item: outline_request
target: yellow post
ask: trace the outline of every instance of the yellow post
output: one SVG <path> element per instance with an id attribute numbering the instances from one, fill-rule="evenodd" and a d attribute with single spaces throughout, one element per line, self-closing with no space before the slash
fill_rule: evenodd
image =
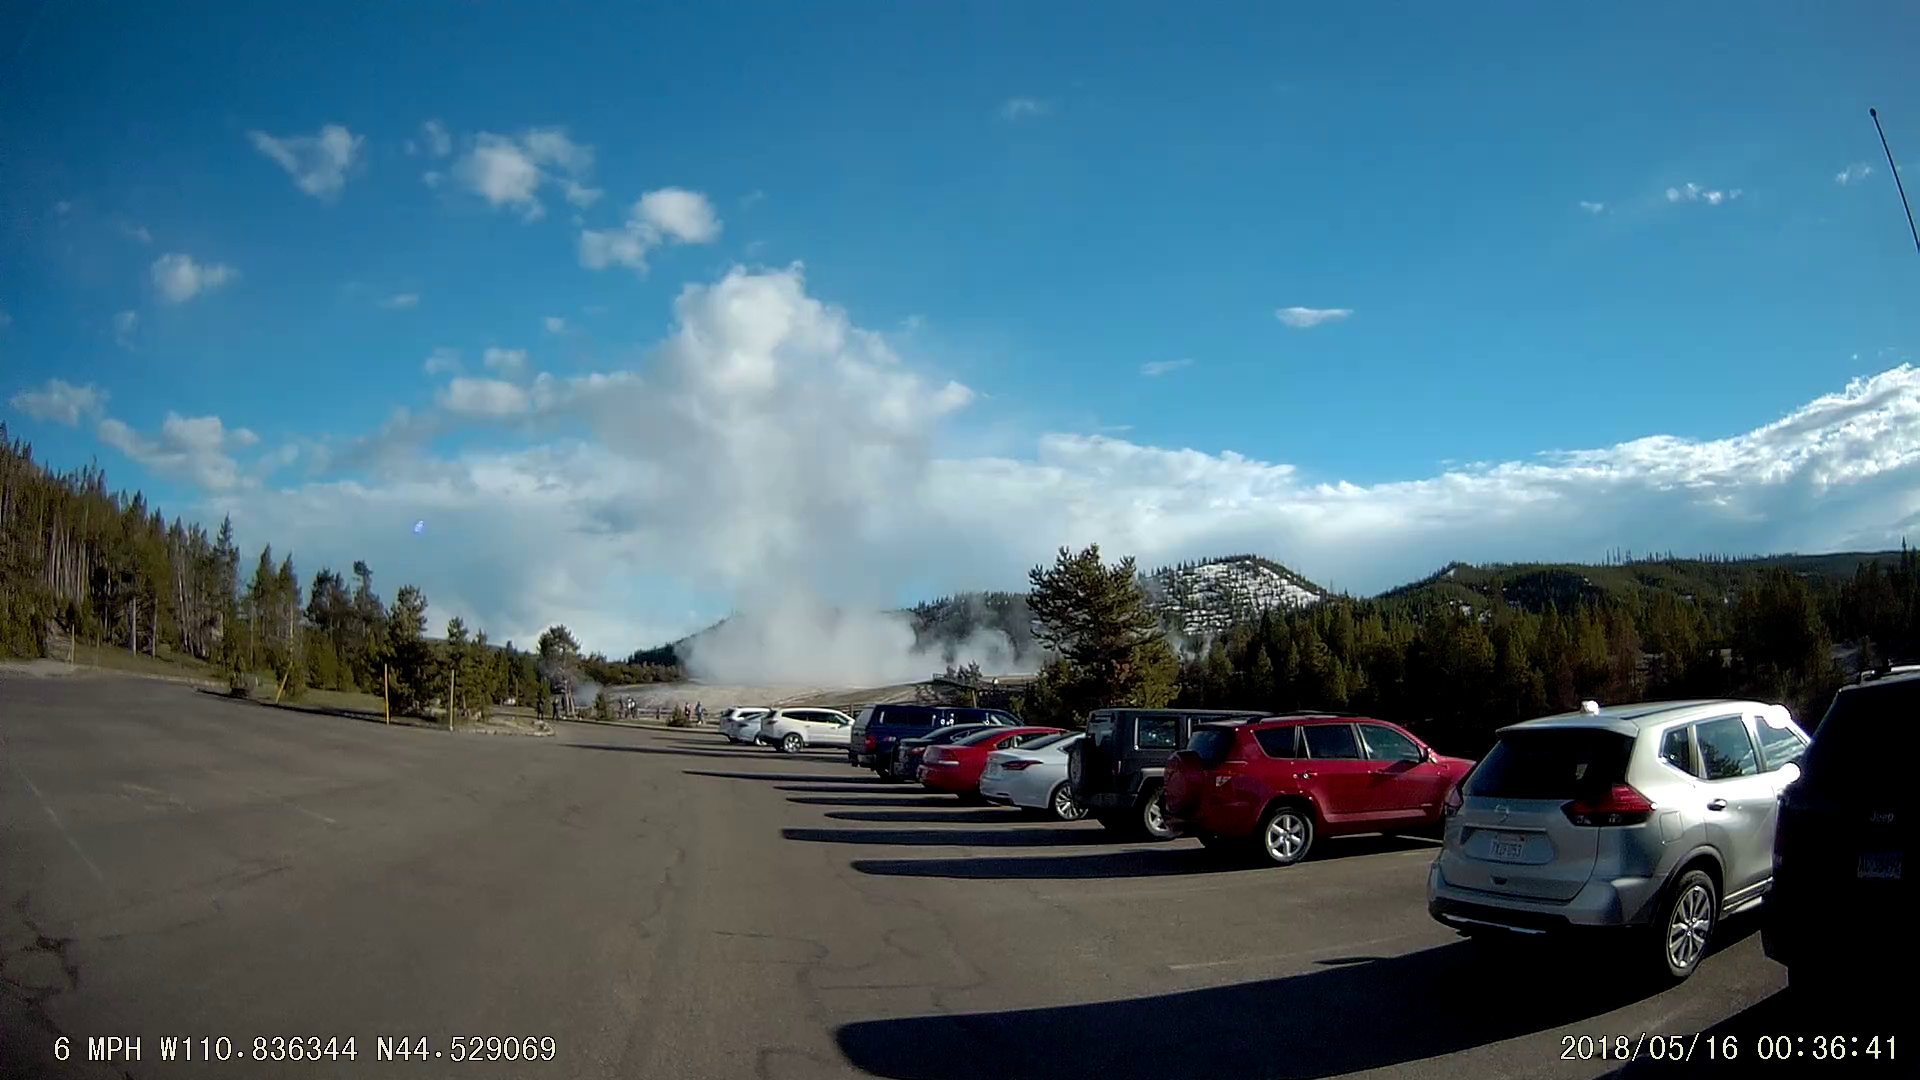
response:
<path id="1" fill-rule="evenodd" d="M 383 697 L 385 704 L 385 722 L 390 725 L 391 719 L 390 686 L 390 668 L 383 664 Z"/>
<path id="2" fill-rule="evenodd" d="M 287 673 L 283 674 L 283 677 L 276 692 L 276 696 L 274 700 L 276 704 L 279 702 L 284 690 L 288 677 L 290 677 L 290 668 Z"/>

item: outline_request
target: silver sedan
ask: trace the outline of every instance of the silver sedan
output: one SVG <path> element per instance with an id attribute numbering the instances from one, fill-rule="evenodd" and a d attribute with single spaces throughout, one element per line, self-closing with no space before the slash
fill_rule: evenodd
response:
<path id="1" fill-rule="evenodd" d="M 1087 810 L 1074 801 L 1067 779 L 1068 748 L 1085 736 L 1081 733 L 1064 733 L 1038 740 L 1016 749 L 1000 750 L 989 754 L 979 787 L 980 794 L 992 802 L 1045 812 L 1060 821 L 1078 821 L 1086 816 Z"/>

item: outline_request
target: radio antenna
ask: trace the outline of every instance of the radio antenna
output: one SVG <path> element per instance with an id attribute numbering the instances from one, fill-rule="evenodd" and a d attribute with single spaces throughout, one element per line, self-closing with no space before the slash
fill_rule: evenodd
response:
<path id="1" fill-rule="evenodd" d="M 1916 245 L 1916 250 L 1920 252 L 1920 229 L 1916 229 L 1913 214 L 1904 192 L 1904 187 L 1899 169 L 1893 157 L 1878 118 L 1876 109 L 1870 108 L 1869 112 L 1881 141 L 1901 200 L 1909 223 L 1910 233 L 1913 237 Z"/>

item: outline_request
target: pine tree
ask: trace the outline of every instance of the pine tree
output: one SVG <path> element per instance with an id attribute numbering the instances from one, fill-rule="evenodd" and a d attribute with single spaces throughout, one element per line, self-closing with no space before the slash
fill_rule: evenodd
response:
<path id="1" fill-rule="evenodd" d="M 385 636 L 392 669 L 394 709 L 409 714 L 419 714 L 434 695 L 435 658 L 425 639 L 427 600 L 418 588 L 408 585 L 401 587 L 387 619 Z"/>
<path id="2" fill-rule="evenodd" d="M 1067 665 L 1057 684 L 1076 719 L 1103 705 L 1158 707 L 1170 702 L 1177 691 L 1178 662 L 1139 582 L 1133 557 L 1125 557 L 1109 568 L 1095 544 L 1077 553 L 1061 547 L 1053 568 L 1035 567 L 1030 572 L 1030 607 L 1035 618 L 1035 636 Z"/>

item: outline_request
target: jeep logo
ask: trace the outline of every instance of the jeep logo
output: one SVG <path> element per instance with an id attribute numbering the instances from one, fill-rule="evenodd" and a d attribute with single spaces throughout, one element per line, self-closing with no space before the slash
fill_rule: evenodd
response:
<path id="1" fill-rule="evenodd" d="M 1878 811 L 1870 813 L 1869 822 L 1875 824 L 1891 824 L 1895 822 L 1895 814 L 1891 811 Z"/>

